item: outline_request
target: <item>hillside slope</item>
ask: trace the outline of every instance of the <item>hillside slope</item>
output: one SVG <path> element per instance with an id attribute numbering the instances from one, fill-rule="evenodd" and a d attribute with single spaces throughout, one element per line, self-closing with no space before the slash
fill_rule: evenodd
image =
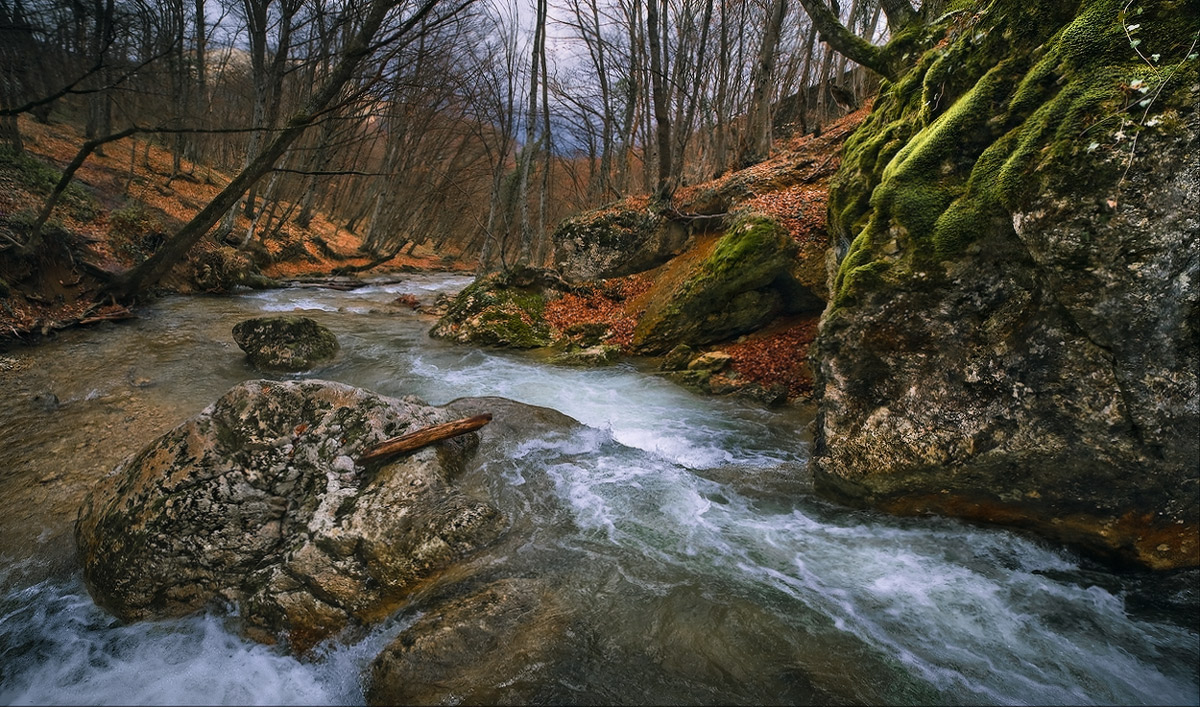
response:
<path id="1" fill-rule="evenodd" d="M 171 179 L 172 155 L 154 143 L 128 139 L 108 145 L 103 155 L 90 155 L 44 229 L 46 246 L 35 253 L 20 253 L 31 223 L 83 139 L 71 125 L 60 123 L 43 124 L 22 117 L 20 126 L 27 147 L 24 155 L 0 154 L 0 344 L 72 325 L 128 316 L 127 309 L 96 298 L 105 275 L 126 269 L 142 259 L 214 197 L 229 177 L 204 166 L 184 162 L 180 174 Z M 358 250 L 362 239 L 317 213 L 306 230 L 288 221 L 243 251 L 206 237 L 162 284 L 164 290 L 179 292 L 224 292 L 238 285 L 261 283 L 266 279 L 329 275 L 335 268 L 365 265 L 370 259 Z M 465 269 L 469 264 L 440 258 L 425 247 L 394 259 L 378 269 Z M 241 214 L 233 233 L 245 234 L 251 223 Z"/>
<path id="2" fill-rule="evenodd" d="M 652 205 L 646 197 L 631 197 L 563 221 L 554 231 L 555 270 L 542 272 L 516 268 L 484 278 L 463 292 L 432 335 L 472 344 L 548 349 L 558 363 L 591 365 L 611 362 L 617 353 L 664 356 L 663 367 L 681 382 L 706 393 L 746 395 L 771 403 L 807 397 L 812 386 L 806 354 L 827 296 L 827 265 L 830 249 L 825 222 L 828 182 L 838 168 L 841 146 L 868 112 L 865 108 L 830 125 L 821 135 L 796 136 L 780 143 L 769 161 L 679 190 L 668 207 Z"/>

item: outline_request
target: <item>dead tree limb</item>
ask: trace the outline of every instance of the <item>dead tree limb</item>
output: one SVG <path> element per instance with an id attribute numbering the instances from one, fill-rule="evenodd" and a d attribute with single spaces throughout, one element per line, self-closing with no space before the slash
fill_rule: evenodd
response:
<path id="1" fill-rule="evenodd" d="M 488 424 L 492 419 L 490 412 L 475 416 L 424 428 L 411 433 L 386 440 L 369 448 L 360 455 L 357 463 L 364 465 L 393 457 L 397 455 L 414 451 L 434 443 L 474 431 Z"/>

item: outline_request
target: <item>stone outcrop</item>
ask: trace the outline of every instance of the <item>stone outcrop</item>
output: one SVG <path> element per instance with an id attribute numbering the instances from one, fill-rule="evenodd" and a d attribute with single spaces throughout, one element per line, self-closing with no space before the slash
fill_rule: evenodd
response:
<path id="1" fill-rule="evenodd" d="M 684 344 L 675 348 L 664 357 L 660 367 L 670 379 L 696 392 L 711 395 L 740 397 L 772 406 L 783 405 L 787 400 L 787 387 L 779 384 L 767 386 L 746 379 L 730 368 L 733 359 L 727 352 L 716 350 L 696 355 L 694 350 Z"/>
<path id="2" fill-rule="evenodd" d="M 682 281 L 652 299 L 633 333 L 633 348 L 641 354 L 662 354 L 681 344 L 702 345 L 754 331 L 788 308 L 787 290 L 793 284 L 788 273 L 797 247 L 785 230 L 769 218 L 751 216 L 740 220 L 721 237 L 704 259 L 688 272 Z"/>
<path id="3" fill-rule="evenodd" d="M 308 370 L 319 363 L 332 359 L 340 348 L 336 337 L 331 331 L 311 318 L 300 316 L 257 317 L 239 323 L 233 327 L 233 338 L 257 369 L 295 372 Z"/>
<path id="4" fill-rule="evenodd" d="M 364 449 L 384 439 L 458 417 L 413 399 L 391 399 L 338 383 L 250 381 L 237 386 L 196 417 L 184 423 L 122 463 L 91 492 L 79 513 L 75 531 L 86 582 L 96 602 L 125 621 L 180 616 L 217 601 L 237 608 L 251 637 L 269 642 L 282 635 L 296 652 L 350 625 L 386 618 L 413 588 L 501 536 L 507 520 L 491 504 L 467 496 L 454 485 L 455 475 L 474 451 L 475 434 L 445 441 L 388 463 L 363 468 L 354 461 Z"/>
<path id="5" fill-rule="evenodd" d="M 565 220 L 559 224 L 551 236 L 555 246 L 556 268 L 568 281 L 580 283 L 639 273 L 657 267 L 685 249 L 691 237 L 685 224 L 669 220 L 645 207 L 639 209 L 619 203 L 611 207 L 590 211 Z"/>
<path id="6" fill-rule="evenodd" d="M 550 328 L 543 315 L 548 296 L 570 288 L 555 272 L 531 268 L 520 267 L 512 270 L 493 274 L 478 279 L 457 295 L 444 314 L 430 331 L 430 336 L 473 345 L 526 349 L 547 346 L 552 342 Z"/>
<path id="7" fill-rule="evenodd" d="M 1185 20 L 1169 2 L 1138 16 L 1144 52 L 1177 67 L 1173 72 L 1153 72 L 1130 46 L 1118 3 L 1090 0 L 1078 3 L 996 3 L 975 16 L 950 19 L 942 41 L 886 93 L 848 146 L 830 201 L 830 230 L 844 252 L 831 277 L 832 299 L 817 340 L 818 413 L 814 461 L 816 487 L 828 495 L 901 513 L 937 513 L 1024 527 L 1116 560 L 1160 569 L 1200 565 L 1200 426 L 1197 375 L 1200 368 L 1200 179 L 1198 175 L 1200 79 L 1195 60 L 1184 60 L 1200 19 Z M 1122 111 L 1147 97 L 1132 115 Z"/>

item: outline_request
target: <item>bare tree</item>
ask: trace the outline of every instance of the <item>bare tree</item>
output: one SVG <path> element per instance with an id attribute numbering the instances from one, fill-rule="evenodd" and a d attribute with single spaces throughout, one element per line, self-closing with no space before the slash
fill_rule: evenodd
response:
<path id="1" fill-rule="evenodd" d="M 359 66 L 379 46 L 387 46 L 411 40 L 410 34 L 438 8 L 447 5 L 441 0 L 423 0 L 382 39 L 377 36 L 389 14 L 395 7 L 394 0 L 372 0 L 367 6 L 358 31 L 342 52 L 340 59 L 325 81 L 302 108 L 294 113 L 258 154 L 253 162 L 236 175 L 217 196 L 145 261 L 118 277 L 108 288 L 115 296 L 128 297 L 159 281 L 246 191 L 272 168 L 287 149 L 323 112 L 336 99 Z M 457 14 L 465 6 L 464 2 L 444 9 L 439 17 L 445 19 Z"/>

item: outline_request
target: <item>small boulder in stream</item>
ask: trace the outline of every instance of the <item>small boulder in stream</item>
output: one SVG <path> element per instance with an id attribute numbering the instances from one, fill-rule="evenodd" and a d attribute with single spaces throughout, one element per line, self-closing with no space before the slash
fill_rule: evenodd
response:
<path id="1" fill-rule="evenodd" d="M 521 266 L 481 277 L 456 296 L 446 312 L 430 331 L 431 337 L 473 345 L 519 349 L 539 348 L 552 344 L 552 333 L 543 313 L 549 298 L 569 289 L 569 285 L 554 271 Z"/>
<path id="2" fill-rule="evenodd" d="M 233 338 L 253 365 L 260 370 L 271 370 L 295 372 L 308 370 L 317 364 L 333 358 L 339 349 L 338 341 L 331 331 L 311 318 L 300 316 L 256 317 L 239 323 L 233 327 Z"/>
<path id="3" fill-rule="evenodd" d="M 124 620 L 159 619 L 187 614 L 215 602 L 233 606 L 243 618 L 247 635 L 269 643 L 282 635 L 297 653 L 348 626 L 379 621 L 393 611 L 416 586 L 501 536 L 507 521 L 491 504 L 469 497 L 452 482 L 478 443 L 475 434 L 450 439 L 392 461 L 363 467 L 354 462 L 364 450 L 385 439 L 449 420 L 455 415 L 412 398 L 393 399 L 331 381 L 276 382 L 259 380 L 240 383 L 209 407 L 118 465 L 89 495 L 79 513 L 75 533 L 87 585 L 96 602 Z"/>

